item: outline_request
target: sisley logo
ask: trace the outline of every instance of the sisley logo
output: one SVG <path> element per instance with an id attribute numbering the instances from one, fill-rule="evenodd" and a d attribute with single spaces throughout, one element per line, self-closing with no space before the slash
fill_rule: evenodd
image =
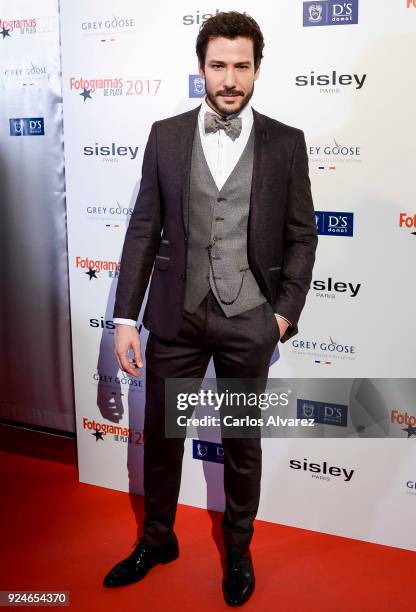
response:
<path id="1" fill-rule="evenodd" d="M 303 461 L 292 459 L 289 462 L 290 468 L 300 470 L 308 471 L 313 473 L 312 477 L 324 480 L 330 480 L 330 476 L 334 476 L 339 477 L 346 482 L 350 481 L 355 471 L 354 469 L 349 469 L 335 466 L 331 466 L 325 461 L 321 463 L 313 463 L 308 461 L 305 457 Z"/>
<path id="2" fill-rule="evenodd" d="M 351 0 L 344 2 L 337 2 L 333 0 L 323 0 L 320 2 L 315 2 L 307 1 L 303 3 L 303 27 L 324 26 L 339 25 L 358 24 L 358 0 Z"/>
<path id="3" fill-rule="evenodd" d="M 359 74 L 338 74 L 337 70 L 333 70 L 328 74 L 316 74 L 314 70 L 311 70 L 309 75 L 297 75 L 295 78 L 295 82 L 296 86 L 303 87 L 308 86 L 313 87 L 317 86 L 323 88 L 324 91 L 329 90 L 338 89 L 338 86 L 346 87 L 351 86 L 358 90 L 362 88 L 366 80 L 367 74 L 357 75 Z"/>
<path id="4" fill-rule="evenodd" d="M 220 10 L 216 8 L 215 13 L 205 13 L 201 15 L 199 10 L 196 11 L 194 15 L 190 14 L 191 15 L 183 15 L 182 20 L 183 25 L 201 25 L 207 20 L 220 12 Z"/>
<path id="5" fill-rule="evenodd" d="M 324 280 L 313 280 L 312 285 L 313 288 L 316 292 L 316 297 L 331 298 L 335 298 L 335 293 L 341 293 L 348 297 L 352 298 L 356 297 L 361 287 L 361 283 L 354 284 L 349 282 L 334 281 L 331 276 Z"/>
<path id="6" fill-rule="evenodd" d="M 92 146 L 83 146 L 83 154 L 86 156 L 102 157 L 104 161 L 118 161 L 118 157 L 126 157 L 131 160 L 135 160 L 138 153 L 139 147 L 124 146 L 120 146 L 113 142 L 111 145 L 105 146 L 100 146 L 97 142 Z"/>
<path id="7" fill-rule="evenodd" d="M 89 323 L 90 327 L 97 329 L 101 329 L 114 330 L 115 328 L 115 323 L 111 320 L 105 320 L 103 316 L 101 316 L 100 319 L 96 318 L 91 318 L 89 319 Z"/>

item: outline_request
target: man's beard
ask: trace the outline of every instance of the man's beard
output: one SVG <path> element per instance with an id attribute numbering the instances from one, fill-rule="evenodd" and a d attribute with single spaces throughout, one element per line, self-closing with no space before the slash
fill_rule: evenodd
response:
<path id="1" fill-rule="evenodd" d="M 241 91 L 237 89 L 225 90 L 221 91 L 215 97 L 206 86 L 206 96 L 214 110 L 223 117 L 227 116 L 227 115 L 240 113 L 243 109 L 249 102 L 253 95 L 254 91 L 254 81 L 253 86 L 250 92 L 245 96 L 241 95 Z M 228 93 L 240 93 L 240 95 L 238 98 L 239 102 L 238 106 L 232 110 L 224 103 L 224 105 L 221 104 L 221 94 Z"/>

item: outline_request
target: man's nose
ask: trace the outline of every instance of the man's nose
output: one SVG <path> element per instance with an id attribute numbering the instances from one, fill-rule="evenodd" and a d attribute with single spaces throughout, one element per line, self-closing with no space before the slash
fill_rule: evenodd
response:
<path id="1" fill-rule="evenodd" d="M 230 68 L 226 70 L 224 77 L 224 86 L 228 88 L 230 88 L 235 87 L 236 83 L 236 76 L 234 68 Z"/>

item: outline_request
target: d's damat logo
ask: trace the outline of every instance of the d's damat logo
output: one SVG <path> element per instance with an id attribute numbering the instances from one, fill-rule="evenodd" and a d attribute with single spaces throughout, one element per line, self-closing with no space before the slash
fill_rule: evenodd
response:
<path id="1" fill-rule="evenodd" d="M 357 24 L 358 22 L 358 0 L 350 0 L 345 2 L 341 2 L 333 0 L 323 0 L 320 2 L 307 1 L 303 3 L 303 27 Z"/>
<path id="2" fill-rule="evenodd" d="M 354 229 L 354 213 L 348 212 L 337 212 L 315 211 L 316 222 L 318 235 L 342 236 L 347 237 L 352 237 Z"/>
<path id="3" fill-rule="evenodd" d="M 44 135 L 44 118 L 9 118 L 10 132 L 10 136 L 29 136 Z"/>
<path id="4" fill-rule="evenodd" d="M 204 97 L 205 93 L 205 84 L 204 80 L 198 75 L 189 75 L 189 98 L 200 98 Z"/>
<path id="5" fill-rule="evenodd" d="M 315 423 L 345 427 L 347 426 L 348 406 L 338 404 L 321 402 L 312 400 L 297 399 L 297 418 L 314 418 Z"/>
<path id="6" fill-rule="evenodd" d="M 221 444 L 209 441 L 202 441 L 193 439 L 193 459 L 197 459 L 207 461 L 219 463 L 224 463 L 224 450 Z"/>

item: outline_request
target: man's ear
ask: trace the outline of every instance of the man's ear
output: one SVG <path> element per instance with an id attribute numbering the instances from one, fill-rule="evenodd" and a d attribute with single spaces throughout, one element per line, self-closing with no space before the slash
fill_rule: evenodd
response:
<path id="1" fill-rule="evenodd" d="M 200 64 L 199 67 L 199 74 L 201 77 L 201 78 L 205 79 L 205 74 L 204 70 L 201 66 Z"/>
<path id="2" fill-rule="evenodd" d="M 257 80 L 258 77 L 260 72 L 260 65 L 261 67 L 260 63 L 257 69 L 254 74 L 254 80 Z"/>

